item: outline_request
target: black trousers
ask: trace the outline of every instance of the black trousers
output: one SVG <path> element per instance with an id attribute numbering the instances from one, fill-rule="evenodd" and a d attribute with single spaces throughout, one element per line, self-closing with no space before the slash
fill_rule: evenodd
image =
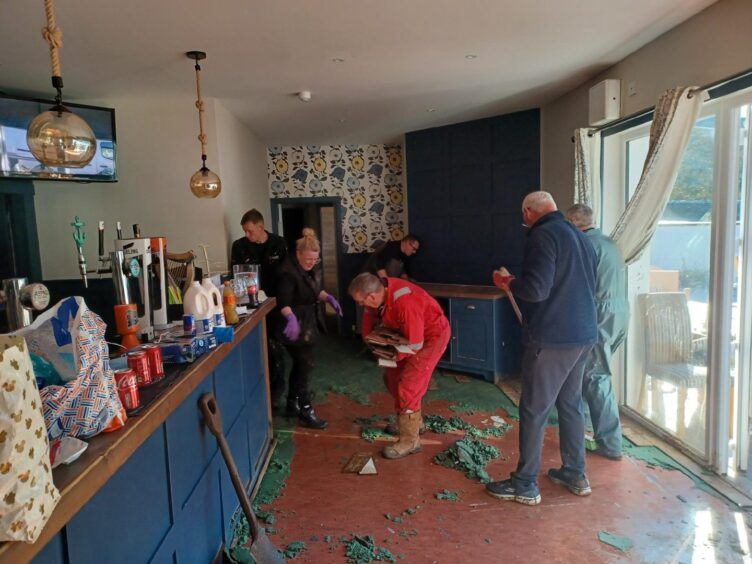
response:
<path id="1" fill-rule="evenodd" d="M 290 378 L 288 392 L 288 401 L 297 397 L 300 407 L 311 405 L 311 398 L 309 388 L 310 375 L 314 367 L 313 356 L 313 345 L 286 345 L 286 349 L 292 358 L 293 362 Z"/>
<path id="2" fill-rule="evenodd" d="M 272 404 L 278 403 L 281 399 L 285 389 L 284 345 L 269 335 L 267 341 L 267 353 L 270 382 L 270 393 Z"/>

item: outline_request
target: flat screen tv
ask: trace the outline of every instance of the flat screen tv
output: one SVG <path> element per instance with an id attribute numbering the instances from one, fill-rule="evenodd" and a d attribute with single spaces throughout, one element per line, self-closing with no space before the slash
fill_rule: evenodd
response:
<path id="1" fill-rule="evenodd" d="M 63 104 L 86 121 L 92 129 L 97 140 L 97 152 L 89 164 L 81 168 L 47 167 L 34 158 L 26 143 L 26 132 L 31 121 L 40 113 L 49 109 L 54 105 L 54 101 L 7 95 L 0 93 L 0 178 L 22 178 L 92 182 L 113 182 L 117 180 L 117 160 L 115 118 L 115 109 L 69 103 L 64 101 Z"/>

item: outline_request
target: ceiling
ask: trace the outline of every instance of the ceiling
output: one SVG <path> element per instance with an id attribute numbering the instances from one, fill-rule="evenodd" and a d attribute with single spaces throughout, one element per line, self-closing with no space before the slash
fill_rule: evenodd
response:
<path id="1" fill-rule="evenodd" d="M 61 58 L 65 100 L 106 100 L 110 98 L 195 95 L 192 62 L 183 56 L 186 50 L 204 50 L 209 54 L 203 65 L 203 95 L 217 98 L 267 145 L 358 143 L 397 141 L 404 132 L 536 107 L 553 100 L 713 3 L 715 0 L 219 0 L 131 0 L 122 3 L 97 0 L 58 0 L 54 6 L 64 42 Z M 0 90 L 51 97 L 49 53 L 39 31 L 45 23 L 43 0 L 1 0 L 0 11 Z M 310 90 L 313 98 L 305 104 L 294 95 L 301 90 Z"/>

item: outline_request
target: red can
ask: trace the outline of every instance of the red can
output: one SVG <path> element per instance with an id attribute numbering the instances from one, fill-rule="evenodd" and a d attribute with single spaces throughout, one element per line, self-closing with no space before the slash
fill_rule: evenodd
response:
<path id="1" fill-rule="evenodd" d="M 119 398 L 126 412 L 134 410 L 140 406 L 140 398 L 136 372 L 131 368 L 124 368 L 126 369 L 115 370 L 114 375 Z"/>
<path id="2" fill-rule="evenodd" d="M 136 374 L 139 388 L 147 386 L 152 383 L 152 379 L 146 352 L 140 350 L 128 353 L 127 357 L 128 366 L 133 369 Z"/>
<path id="3" fill-rule="evenodd" d="M 152 382 L 160 380 L 165 376 L 164 372 L 163 361 L 160 347 L 154 344 L 144 345 L 143 349 L 146 353 Z"/>

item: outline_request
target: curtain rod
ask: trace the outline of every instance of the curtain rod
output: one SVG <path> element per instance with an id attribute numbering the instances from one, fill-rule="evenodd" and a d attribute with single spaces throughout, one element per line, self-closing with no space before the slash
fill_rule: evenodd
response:
<path id="1" fill-rule="evenodd" d="M 752 68 L 731 76 L 691 90 L 688 96 L 690 98 L 696 93 L 716 88 L 738 79 L 749 75 L 752 76 Z M 654 111 L 655 106 L 651 106 L 619 119 L 600 126 L 591 128 L 588 132 L 588 137 L 592 137 L 593 133 L 612 127 Z M 573 143 L 575 139 L 573 135 L 571 139 Z"/>

